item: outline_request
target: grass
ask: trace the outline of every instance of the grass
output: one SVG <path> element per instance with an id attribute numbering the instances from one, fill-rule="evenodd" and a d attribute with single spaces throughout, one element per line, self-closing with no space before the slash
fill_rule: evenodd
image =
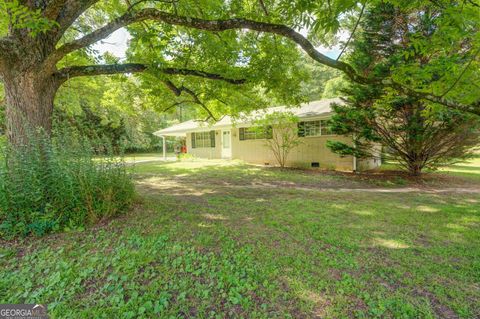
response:
<path id="1" fill-rule="evenodd" d="M 131 163 L 147 161 L 158 161 L 163 159 L 163 153 L 153 152 L 149 153 L 128 153 L 118 157 L 114 157 L 114 159 L 118 160 L 122 160 L 128 163 Z M 165 155 L 169 158 L 173 158 L 177 156 L 173 153 L 170 152 Z M 100 161 L 104 159 L 103 155 L 96 158 L 96 159 Z"/>
<path id="2" fill-rule="evenodd" d="M 163 153 L 135 153 L 133 154 L 125 154 L 125 156 L 123 156 L 123 159 L 128 162 L 137 161 L 152 161 L 161 160 L 163 157 Z M 175 153 L 170 153 L 170 152 L 165 155 L 168 157 L 176 157 Z"/>
<path id="3" fill-rule="evenodd" d="M 445 168 L 443 168 L 439 171 L 442 173 L 459 177 L 472 180 L 480 181 L 480 153 L 476 157 L 464 163 L 455 164 Z"/>
<path id="4" fill-rule="evenodd" d="M 140 163 L 135 166 L 137 187 L 142 199 L 129 214 L 92 229 L 53 235 L 39 239 L 5 243 L 0 250 L 0 303 L 47 303 L 52 318 L 177 318 L 186 317 L 209 318 L 475 318 L 480 316 L 480 203 L 477 179 L 471 177 L 478 167 L 472 163 L 473 173 L 456 171 L 459 167 L 433 174 L 429 179 L 446 178 L 474 190 L 470 193 L 448 192 L 436 193 L 429 187 L 426 191 L 396 192 L 399 183 L 384 183 L 385 179 L 355 177 L 343 174 L 261 168 L 236 162 L 214 161 Z M 405 179 L 401 186 L 412 186 Z"/>

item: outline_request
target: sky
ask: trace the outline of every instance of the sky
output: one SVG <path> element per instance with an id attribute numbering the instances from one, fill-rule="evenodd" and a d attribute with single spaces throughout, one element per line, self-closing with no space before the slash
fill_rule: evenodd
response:
<path id="1" fill-rule="evenodd" d="M 104 52 L 109 52 L 122 60 L 126 58 L 126 54 L 125 53 L 128 47 L 128 41 L 131 37 L 127 30 L 122 28 L 113 33 L 107 38 L 103 40 L 96 43 L 93 47 L 94 49 L 99 51 L 102 56 Z"/>
<path id="2" fill-rule="evenodd" d="M 96 43 L 93 48 L 101 53 L 109 52 L 123 61 L 126 57 L 126 51 L 128 47 L 128 40 L 132 38 L 125 28 L 121 28 L 113 33 L 107 38 L 103 40 Z M 336 59 L 339 54 L 341 50 L 340 46 L 338 45 L 330 48 L 324 47 L 317 47 L 317 50 L 331 58 Z M 340 39 L 345 40 L 349 35 L 345 33 L 340 33 Z"/>

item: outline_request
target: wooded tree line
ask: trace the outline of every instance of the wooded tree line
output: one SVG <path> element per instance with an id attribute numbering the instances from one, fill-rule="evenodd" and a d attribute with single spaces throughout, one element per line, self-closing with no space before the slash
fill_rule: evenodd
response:
<path id="1" fill-rule="evenodd" d="M 361 141 L 392 140 L 390 136 L 379 136 L 379 130 L 418 132 L 418 125 L 436 127 L 438 122 L 448 118 L 451 125 L 444 128 L 444 133 L 468 117 L 480 114 L 480 99 L 478 63 L 480 43 L 478 30 L 480 7 L 475 1 L 409 1 L 403 0 L 358 2 L 349 0 L 323 1 L 250 0 L 224 1 L 217 0 L 129 1 L 107 2 L 88 0 L 13 1 L 2 0 L 0 51 L 0 74 L 5 87 L 5 102 L 6 134 L 14 145 L 26 140 L 26 127 L 41 128 L 48 133 L 52 130 L 54 96 L 60 102 L 62 93 L 76 78 L 89 76 L 83 85 L 90 86 L 94 75 L 141 73 L 140 87 L 145 89 L 139 98 L 148 93 L 156 99 L 155 107 L 165 112 L 182 105 L 199 107 L 206 119 L 215 119 L 225 114 L 232 114 L 272 104 L 295 104 L 306 99 L 308 68 L 302 66 L 302 52 L 316 65 L 338 72 L 352 84 L 343 94 L 350 96 L 349 101 L 363 107 L 360 113 L 337 109 L 339 114 L 356 114 L 353 122 L 344 121 L 338 132 L 354 133 L 359 137 L 356 149 L 332 145 L 340 153 L 362 155 Z M 90 46 L 124 26 L 132 36 L 126 63 L 110 57 L 96 57 Z M 416 141 L 415 150 L 396 147 L 394 158 L 418 161 L 416 166 L 428 166 L 428 161 L 417 159 L 432 151 L 422 152 L 425 143 Z M 341 43 L 342 51 L 337 59 L 326 56 L 318 47 L 337 43 L 339 31 L 347 31 L 351 37 Z M 417 119 L 406 126 L 389 125 L 402 118 Z M 388 127 L 380 128 L 372 117 L 387 119 Z M 376 132 L 365 133 L 357 128 L 377 126 Z M 442 135 L 422 132 L 430 141 Z M 409 110 L 391 107 L 398 104 L 410 106 Z M 63 101 L 70 101 L 73 97 L 66 95 Z M 125 84 L 132 78 L 126 77 Z"/>

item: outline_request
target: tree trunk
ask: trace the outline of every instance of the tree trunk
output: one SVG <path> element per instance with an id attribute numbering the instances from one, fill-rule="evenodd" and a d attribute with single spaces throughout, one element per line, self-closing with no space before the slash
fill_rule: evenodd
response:
<path id="1" fill-rule="evenodd" d="M 420 165 L 416 163 L 413 163 L 409 164 L 409 172 L 411 176 L 415 177 L 419 177 L 421 174 L 423 167 Z"/>
<path id="2" fill-rule="evenodd" d="M 4 82 L 6 97 L 6 132 L 9 142 L 15 145 L 19 145 L 27 143 L 30 136 L 37 134 L 40 130 L 48 135 L 51 133 L 52 125 L 53 103 L 58 86 L 53 76 L 46 76 L 41 72 L 35 71 L 23 73 L 4 77 Z"/>

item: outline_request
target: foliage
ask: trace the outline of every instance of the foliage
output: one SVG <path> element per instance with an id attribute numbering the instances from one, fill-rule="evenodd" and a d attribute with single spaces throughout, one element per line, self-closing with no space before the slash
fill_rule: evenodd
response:
<path id="1" fill-rule="evenodd" d="M 338 76 L 338 70 L 319 69 L 312 73 L 312 69 L 300 67 L 307 58 L 299 53 L 297 46 L 290 41 L 275 34 L 251 32 L 244 29 L 213 33 L 164 23 L 160 24 L 143 21 L 126 26 L 132 38 L 127 55 L 127 61 L 143 63 L 151 67 L 139 77 L 157 97 L 158 107 L 163 110 L 179 105 L 198 109 L 198 117 L 212 116 L 217 117 L 263 107 L 269 104 L 294 104 L 319 95 L 323 84 L 309 90 L 303 81 L 312 75 L 319 81 L 325 73 L 331 72 Z M 395 81 L 401 85 L 421 93 L 428 92 L 456 102 L 471 105 L 474 112 L 479 99 L 478 86 L 478 56 L 480 41 L 477 30 L 479 9 L 473 1 L 376 0 L 368 2 L 368 6 L 375 6 L 381 3 L 389 3 L 410 12 L 425 12 L 425 18 L 434 17 L 434 26 L 424 33 L 414 31 L 399 56 L 410 62 L 395 64 L 383 83 Z M 50 47 L 80 38 L 126 12 L 132 13 L 147 8 L 158 10 L 165 13 L 211 20 L 236 17 L 287 25 L 306 33 L 313 45 L 331 46 L 339 44 L 339 33 L 354 30 L 363 6 L 354 0 L 307 1 L 301 0 L 255 1 L 180 0 L 176 1 L 141 1 L 133 4 L 128 1 L 94 2 L 86 9 L 79 8 L 77 13 L 71 5 L 72 15 L 77 17 L 71 26 L 67 24 L 59 29 L 66 29 L 60 42 Z M 211 72 L 230 78 L 247 80 L 244 85 L 238 85 L 181 75 L 164 74 L 161 69 L 178 67 Z M 94 63 L 119 63 L 124 61 L 110 57 L 98 57 L 96 52 L 87 46 L 68 54 L 59 62 L 58 66 L 85 65 L 81 58 L 88 57 Z M 371 61 L 370 65 L 355 68 L 359 76 L 368 75 L 377 61 Z M 20 9 L 18 1 L 3 1 L 3 5 L 12 5 Z M 45 9 L 45 5 L 36 2 L 27 4 L 32 7 Z M 340 44 L 347 54 L 353 49 L 345 43 Z M 166 82 L 188 90 L 175 91 Z M 420 62 L 419 55 L 428 59 L 428 63 Z M 406 14 L 405 19 L 417 19 Z M 337 94 L 329 89 L 327 95 Z M 8 21 L 10 16 L 5 16 L 3 20 Z"/>
<path id="2" fill-rule="evenodd" d="M 68 130 L 60 130 L 50 139 L 38 133 L 26 146 L 6 147 L 2 152 L 3 158 L 0 162 L 0 237 L 6 237 L 36 235 L 40 236 L 53 231 L 83 227 L 119 214 L 129 207 L 132 202 L 134 194 L 133 184 L 121 159 L 110 157 L 100 160 L 94 159 L 94 154 L 99 152 L 99 148 L 103 148 L 103 152 L 110 154 L 111 148 L 107 142 L 101 141 L 93 143 Z"/>
<path id="3" fill-rule="evenodd" d="M 397 161 L 413 175 L 418 175 L 425 168 L 433 168 L 469 157 L 480 139 L 479 131 L 480 122 L 477 116 L 444 107 L 413 96 L 406 96 L 395 90 L 390 90 L 374 85 L 361 85 L 352 83 L 343 91 L 347 97 L 344 104 L 335 106 L 335 114 L 332 118 L 332 128 L 335 133 L 353 135 L 354 145 L 330 141 L 329 146 L 333 151 L 343 155 L 354 155 L 358 157 L 379 157 L 378 148 L 374 145 L 379 144 L 384 145 L 386 158 Z M 415 39 L 421 34 L 431 34 L 432 42 L 435 37 L 435 31 L 443 20 L 443 15 L 449 15 L 441 9 L 428 7 L 427 14 L 422 8 L 401 7 L 383 3 L 377 6 L 369 6 L 353 43 L 353 51 L 349 57 L 350 63 L 359 69 L 367 70 L 372 77 L 387 78 L 394 75 L 399 71 L 436 61 L 437 56 L 422 52 L 412 53 L 411 48 L 416 45 Z M 433 80 L 426 78 L 421 81 L 427 86 Z"/>
<path id="4" fill-rule="evenodd" d="M 324 86 L 324 90 L 322 96 L 322 98 L 328 99 L 329 98 L 341 97 L 343 95 L 342 90 L 343 90 L 347 87 L 348 83 L 344 77 L 342 76 L 338 76 L 327 81 Z"/>
<path id="5" fill-rule="evenodd" d="M 298 67 L 299 52 L 294 44 L 271 35 L 257 35 L 250 33 L 245 33 L 234 36 L 229 33 L 218 33 L 214 34 L 180 28 L 163 30 L 162 37 L 158 37 L 159 30 L 153 27 L 146 30 L 141 26 L 133 26 L 128 28 L 133 37 L 129 53 L 132 59 L 151 65 L 155 65 L 203 70 L 220 74 L 230 78 L 246 79 L 246 84 L 238 85 L 195 77 L 170 77 L 153 69 L 139 75 L 143 85 L 156 94 L 157 108 L 165 110 L 179 104 L 195 111 L 196 117 L 202 119 L 212 119 L 210 113 L 217 119 L 226 114 L 237 115 L 241 113 L 263 108 L 272 104 L 295 104 L 305 100 L 301 87 L 303 80 L 308 77 L 306 68 Z M 168 81 L 178 88 L 187 88 L 191 93 L 184 91 L 178 96 L 164 81 Z"/>
<path id="6" fill-rule="evenodd" d="M 33 303 L 40 300 L 47 305 L 52 318 L 175 318 L 179 317 L 216 318 L 310 318 L 320 315 L 325 318 L 478 318 L 480 293 L 477 287 L 480 240 L 478 229 L 480 214 L 478 194 L 446 192 L 441 195 L 418 191 L 408 194 L 408 202 L 404 192 L 375 192 L 371 184 L 344 174 L 336 175 L 297 170 L 282 170 L 222 161 L 206 161 L 141 163 L 136 166 L 143 202 L 134 212 L 103 226 L 35 240 L 2 244 L 0 248 L 0 303 Z M 480 176 L 479 161 L 469 173 Z M 262 188 L 252 187 L 253 178 Z"/>
<path id="7" fill-rule="evenodd" d="M 302 55 L 298 63 L 298 68 L 305 69 L 304 77 L 301 83 L 301 90 L 300 94 L 308 101 L 312 101 L 339 96 L 337 93 L 336 86 L 332 86 L 331 81 L 339 77 L 341 73 L 337 70 L 315 63 L 309 56 Z M 330 92 L 327 95 L 326 92 Z"/>
<path id="8" fill-rule="evenodd" d="M 288 156 L 294 148 L 298 146 L 301 142 L 298 132 L 298 117 L 291 112 L 274 112 L 266 114 L 260 118 L 254 121 L 255 128 L 258 130 L 265 130 L 265 126 L 273 130 L 270 138 L 265 138 L 265 143 L 274 155 L 280 167 L 284 168 L 288 160 Z"/>
<path id="9" fill-rule="evenodd" d="M 63 126 L 67 125 L 75 127 L 82 135 L 92 139 L 107 138 L 114 145 L 120 145 L 125 148 L 125 152 L 140 151 L 149 151 L 162 149 L 161 139 L 152 133 L 176 121 L 177 118 L 183 121 L 193 115 L 182 107 L 163 113 L 157 102 L 158 97 L 151 93 L 149 88 L 143 88 L 136 78 L 121 76 L 110 77 L 84 78 L 71 80 L 68 84 L 61 88 L 55 101 L 55 119 L 54 126 Z"/>
<path id="10" fill-rule="evenodd" d="M 0 18 L 0 35 L 7 32 L 5 31 L 10 26 L 14 29 L 28 29 L 30 34 L 33 36 L 44 33 L 53 27 L 58 25 L 57 23 L 44 17 L 40 9 L 33 10 L 22 4 L 17 0 L 0 0 L 0 11 L 5 13 Z"/>
<path id="11" fill-rule="evenodd" d="M 406 10 L 405 21 L 419 19 L 412 12 L 425 12 L 425 19 L 433 18 L 433 26 L 424 33 L 417 31 L 411 33 L 406 44 L 397 35 L 396 42 L 405 44 L 404 50 L 397 57 L 404 57 L 409 63 L 397 63 L 386 77 L 420 92 L 428 92 L 467 104 L 478 102 L 480 96 L 475 86 L 478 81 L 478 52 L 480 45 L 478 34 L 478 16 L 480 9 L 470 2 L 460 2 L 416 0 L 403 0 L 379 1 L 368 2 L 368 7 L 374 7 L 384 2 Z M 233 77 L 239 76 L 248 78 L 249 83 L 258 84 L 280 97 L 286 90 L 291 94 L 297 94 L 299 77 L 306 75 L 301 73 L 292 71 L 291 66 L 297 66 L 298 55 L 288 42 L 271 35 L 246 32 L 229 31 L 214 35 L 201 31 L 167 26 L 163 29 L 132 26 L 133 41 L 134 47 L 138 47 L 144 59 L 149 59 L 150 53 L 155 64 L 193 65 L 220 71 Z M 353 30 L 362 8 L 357 1 L 342 0 L 322 2 L 308 1 L 266 1 L 264 11 L 256 1 L 229 2 L 205 1 L 199 4 L 195 1 L 183 0 L 174 5 L 174 12 L 180 15 L 189 15 L 193 12 L 200 12 L 202 16 L 210 18 L 228 18 L 232 16 L 239 16 L 256 20 L 266 20 L 296 27 L 305 31 L 313 42 L 330 46 L 339 42 L 336 38 L 340 31 Z M 377 61 L 371 60 L 371 64 L 364 66 L 354 65 L 358 73 L 373 78 L 375 74 L 370 74 Z M 169 4 L 157 4 L 157 8 L 168 10 L 172 9 Z M 429 60 L 429 63 L 419 63 L 419 56 Z M 354 51 L 353 47 L 347 46 L 346 53 Z M 348 43 L 341 43 L 342 49 Z M 158 32 L 162 33 L 162 37 L 158 38 Z"/>

